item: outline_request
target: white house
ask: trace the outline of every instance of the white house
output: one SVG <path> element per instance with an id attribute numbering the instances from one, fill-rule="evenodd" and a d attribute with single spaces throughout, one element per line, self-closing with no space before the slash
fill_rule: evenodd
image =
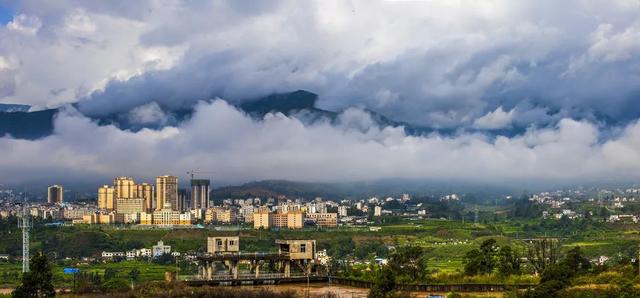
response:
<path id="1" fill-rule="evenodd" d="M 152 253 L 153 257 L 157 257 L 162 255 L 165 254 L 170 254 L 171 252 L 171 246 L 167 245 L 164 245 L 163 241 L 159 240 L 157 244 L 152 247 Z"/>

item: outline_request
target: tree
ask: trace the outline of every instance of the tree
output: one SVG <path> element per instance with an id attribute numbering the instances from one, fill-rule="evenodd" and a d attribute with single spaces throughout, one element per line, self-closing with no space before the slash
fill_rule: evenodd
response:
<path id="1" fill-rule="evenodd" d="M 351 237 L 347 236 L 341 236 L 339 237 L 333 238 L 328 249 L 328 254 L 335 258 L 343 258 L 354 251 L 355 247 L 355 244 Z"/>
<path id="2" fill-rule="evenodd" d="M 104 278 L 105 280 L 109 280 L 116 277 L 118 274 L 118 270 L 117 270 L 113 268 L 106 268 L 104 272 Z"/>
<path id="3" fill-rule="evenodd" d="M 556 263 L 549 263 L 542 272 L 540 278 L 540 283 L 533 291 L 527 291 L 524 297 L 559 297 L 559 291 L 568 286 L 573 278 L 580 274 L 586 273 L 591 266 L 589 260 L 584 257 L 579 247 L 574 247 L 573 249 L 569 250 L 563 259 Z"/>
<path id="4" fill-rule="evenodd" d="M 163 254 L 153 258 L 153 262 L 157 264 L 168 265 L 173 263 L 174 262 L 174 258 L 171 254 L 167 253 L 165 253 Z"/>
<path id="5" fill-rule="evenodd" d="M 520 269 L 521 263 L 519 257 L 515 253 L 510 246 L 506 245 L 499 248 L 498 254 L 498 272 L 503 275 L 506 276 L 514 274 L 520 274 Z"/>
<path id="6" fill-rule="evenodd" d="M 582 274 L 587 272 L 591 268 L 591 264 L 589 260 L 584 256 L 580 248 L 581 247 L 576 246 L 567 252 L 561 263 L 563 265 L 565 265 L 572 270 L 574 275 L 577 274 Z"/>
<path id="7" fill-rule="evenodd" d="M 541 206 L 530 200 L 528 194 L 524 193 L 519 199 L 514 200 L 514 204 L 511 215 L 514 217 L 527 218 L 535 218 L 540 216 L 542 212 Z"/>
<path id="8" fill-rule="evenodd" d="M 136 281 L 138 281 L 140 273 L 140 272 L 136 267 L 129 272 L 129 276 L 131 280 Z"/>
<path id="9" fill-rule="evenodd" d="M 428 276 L 427 267 L 427 258 L 424 254 L 423 248 L 413 245 L 399 247 L 390 255 L 389 264 L 390 267 L 398 278 L 403 281 L 411 283 L 419 280 L 423 280 Z"/>
<path id="10" fill-rule="evenodd" d="M 371 298 L 384 298 L 389 297 L 389 294 L 392 293 L 395 287 L 395 281 L 396 277 L 394 272 L 392 268 L 388 266 L 383 266 L 376 276 L 373 283 L 372 287 L 369 292 L 368 297 Z"/>
<path id="11" fill-rule="evenodd" d="M 598 211 L 598 216 L 603 220 L 607 220 L 610 215 L 610 211 L 605 207 L 601 207 Z"/>
<path id="12" fill-rule="evenodd" d="M 481 245 L 479 249 L 474 249 L 468 252 L 465 256 L 465 273 L 468 275 L 473 275 L 486 273 L 490 273 L 494 270 L 495 266 L 496 243 L 495 239 L 491 238 L 484 241 Z"/>
<path id="13" fill-rule="evenodd" d="M 528 259 L 536 272 L 540 273 L 544 271 L 544 269 L 550 265 L 556 264 L 559 256 L 560 250 L 560 244 L 558 240 L 553 238 L 543 238 L 545 239 L 531 241 L 532 242 L 528 250 Z"/>
<path id="14" fill-rule="evenodd" d="M 55 297 L 55 290 L 52 283 L 52 279 L 53 275 L 50 264 L 45 254 L 41 252 L 32 257 L 30 265 L 30 271 L 23 274 L 21 283 L 13 293 L 13 297 Z"/>

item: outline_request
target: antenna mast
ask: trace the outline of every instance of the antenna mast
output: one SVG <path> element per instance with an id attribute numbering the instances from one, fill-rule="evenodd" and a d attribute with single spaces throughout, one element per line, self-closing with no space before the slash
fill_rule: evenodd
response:
<path id="1" fill-rule="evenodd" d="M 23 273 L 29 272 L 29 230 L 32 226 L 31 217 L 29 213 L 27 201 L 25 196 L 24 201 L 22 206 L 21 215 L 18 219 L 18 224 L 22 231 L 23 256 L 22 269 Z"/>

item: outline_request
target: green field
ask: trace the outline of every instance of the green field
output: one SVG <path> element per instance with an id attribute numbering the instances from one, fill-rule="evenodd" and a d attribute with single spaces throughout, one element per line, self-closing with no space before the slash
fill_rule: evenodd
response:
<path id="1" fill-rule="evenodd" d="M 187 252 L 203 252 L 206 248 L 206 237 L 214 235 L 239 235 L 241 239 L 241 251 L 276 251 L 275 239 L 317 239 L 318 249 L 327 249 L 331 256 L 341 259 L 384 257 L 389 248 L 409 244 L 422 246 L 428 258 L 428 267 L 435 273 L 457 273 L 463 270 L 463 259 L 466 252 L 479 246 L 482 241 L 491 238 L 496 239 L 498 245 L 510 245 L 521 255 L 525 255 L 527 242 L 521 239 L 549 236 L 561 237 L 563 249 L 567 250 L 575 246 L 580 246 L 588 257 L 595 258 L 601 255 L 613 256 L 622 255 L 632 256 L 636 254 L 640 238 L 640 233 L 634 224 L 596 224 L 587 228 L 559 228 L 544 226 L 555 224 L 531 220 L 505 220 L 478 223 L 444 220 L 404 220 L 392 224 L 380 224 L 381 231 L 370 231 L 368 227 L 342 227 L 334 229 L 322 229 L 310 228 L 298 230 L 256 230 L 246 226 L 233 230 L 237 226 L 227 226 L 221 231 L 214 227 L 199 229 L 146 229 L 106 226 L 45 227 L 35 228 L 31 237 L 32 252 L 43 251 L 58 258 L 71 257 L 69 261 L 57 261 L 55 265 L 55 280 L 58 285 L 69 285 L 73 277 L 62 275 L 62 269 L 66 266 L 77 266 L 83 272 L 103 274 L 107 268 L 117 269 L 117 278 L 128 278 L 128 273 L 134 268 L 140 270 L 140 281 L 162 280 L 165 271 L 175 270 L 174 266 L 135 261 L 115 263 L 102 263 L 86 264 L 78 261 L 77 256 L 98 258 L 102 251 L 125 251 L 135 247 L 150 247 L 160 240 L 171 246 L 174 251 Z M 3 234 L 5 241 L 0 243 L 0 253 L 20 254 L 20 233 L 14 228 Z M 0 286 L 15 286 L 20 270 L 20 264 L 0 263 Z"/>
<path id="2" fill-rule="evenodd" d="M 135 268 L 140 272 L 139 278 L 139 282 L 158 280 L 163 280 L 166 271 L 176 271 L 175 266 L 161 265 L 146 262 L 136 261 L 125 261 L 116 263 L 81 264 L 76 264 L 73 266 L 79 268 L 81 272 L 88 273 L 98 273 L 103 276 L 107 268 L 115 269 L 117 273 L 114 277 L 129 280 L 129 272 Z M 0 288 L 5 287 L 15 287 L 20 281 L 16 278 L 21 272 L 22 268 L 20 263 L 11 264 L 9 263 L 0 263 L 0 272 L 6 272 L 12 275 L 5 278 L 0 273 Z M 73 275 L 63 273 L 64 266 L 53 264 L 54 282 L 58 287 L 70 287 L 73 283 Z"/>

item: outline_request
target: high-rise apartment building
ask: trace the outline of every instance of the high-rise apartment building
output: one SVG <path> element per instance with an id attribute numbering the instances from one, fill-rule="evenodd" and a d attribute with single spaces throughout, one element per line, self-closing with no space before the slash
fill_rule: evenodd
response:
<path id="1" fill-rule="evenodd" d="M 206 209 L 210 208 L 210 180 L 206 179 L 191 179 L 191 205 L 192 209 Z"/>
<path id="2" fill-rule="evenodd" d="M 144 207 L 145 211 L 152 211 L 155 209 L 154 202 L 154 186 L 150 184 L 146 183 L 140 183 L 142 184 L 137 184 L 135 188 L 136 192 L 135 196 L 136 198 L 140 198 L 144 200 Z"/>
<path id="3" fill-rule="evenodd" d="M 64 195 L 64 189 L 62 186 L 58 185 L 53 185 L 48 187 L 47 195 L 48 199 L 48 203 L 63 203 Z"/>
<path id="4" fill-rule="evenodd" d="M 257 229 L 263 228 L 264 229 L 269 229 L 271 226 L 271 216 L 269 211 L 258 211 L 253 214 L 253 220 L 254 228 Z"/>
<path id="5" fill-rule="evenodd" d="M 130 177 L 116 177 L 113 182 L 113 187 L 115 188 L 116 194 L 115 194 L 117 198 L 121 198 L 128 199 L 136 197 L 136 190 L 137 192 L 135 181 Z"/>
<path id="6" fill-rule="evenodd" d="M 189 196 L 188 193 L 186 189 L 178 189 L 178 198 L 177 202 L 178 206 L 177 210 L 182 212 L 190 210 L 189 209 L 190 204 L 189 200 Z"/>
<path id="7" fill-rule="evenodd" d="M 374 209 L 374 216 L 381 216 L 382 214 L 382 207 L 380 206 L 375 206 Z"/>
<path id="8" fill-rule="evenodd" d="M 98 189 L 98 208 L 103 209 L 110 210 L 114 210 L 115 208 L 116 203 L 115 198 L 115 188 L 111 186 L 107 185 L 104 185 Z"/>
<path id="9" fill-rule="evenodd" d="M 347 206 L 339 206 L 338 209 L 338 215 L 341 217 L 346 217 L 348 215 Z"/>
<path id="10" fill-rule="evenodd" d="M 179 210 L 178 195 L 178 178 L 174 176 L 164 175 L 156 178 L 156 210 L 162 210 L 167 202 L 170 204 L 172 210 Z"/>

